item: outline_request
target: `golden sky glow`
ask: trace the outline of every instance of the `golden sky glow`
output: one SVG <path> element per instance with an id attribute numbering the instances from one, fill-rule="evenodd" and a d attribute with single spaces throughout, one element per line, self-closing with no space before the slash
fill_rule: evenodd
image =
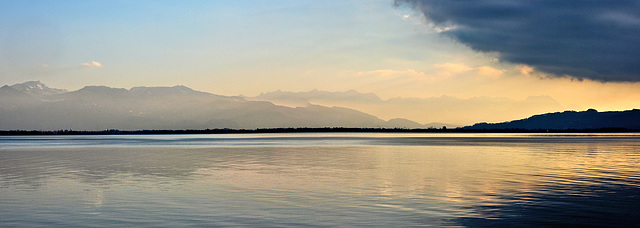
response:
<path id="1" fill-rule="evenodd" d="M 163 86 L 184 85 L 193 89 L 217 94 L 255 96 L 261 93 L 279 90 L 298 92 L 314 90 L 331 91 L 355 90 L 364 93 L 374 93 L 383 99 L 399 97 L 425 98 L 447 96 L 459 98 L 488 97 L 521 100 L 531 96 L 548 96 L 554 99 L 565 109 L 625 110 L 637 108 L 640 100 L 640 82 L 602 82 L 568 76 L 559 77 L 539 71 L 535 66 L 508 63 L 499 53 L 473 51 L 469 46 L 443 34 L 460 29 L 432 23 L 411 7 L 399 7 L 386 0 L 355 1 L 317 1 L 149 2 L 145 3 L 124 1 L 88 2 L 44 1 L 35 3 L 18 1 L 3 2 L 0 12 L 0 84 L 12 84 L 38 79 L 51 87 L 75 90 L 87 85 L 102 85 L 125 88 L 137 86 Z"/>

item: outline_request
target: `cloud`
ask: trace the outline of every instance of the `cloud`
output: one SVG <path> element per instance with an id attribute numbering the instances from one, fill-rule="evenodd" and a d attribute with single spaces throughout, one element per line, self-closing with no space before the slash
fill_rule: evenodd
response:
<path id="1" fill-rule="evenodd" d="M 450 77 L 459 74 L 465 73 L 472 72 L 476 74 L 488 77 L 498 77 L 502 75 L 506 70 L 497 69 L 490 66 L 470 67 L 466 65 L 458 63 L 446 63 L 444 64 L 434 64 L 434 67 L 438 69 L 437 75 L 446 77 Z"/>
<path id="2" fill-rule="evenodd" d="M 410 69 L 407 70 L 376 70 L 372 71 L 358 72 L 357 75 L 376 75 L 386 77 L 411 76 L 414 77 L 422 77 L 426 76 L 424 72 L 418 72 L 414 70 Z"/>
<path id="3" fill-rule="evenodd" d="M 434 64 L 434 68 L 435 67 L 441 70 L 438 74 L 449 77 L 458 74 L 466 72 L 473 70 L 474 69 L 470 67 L 463 64 L 453 63 L 447 63 L 443 64 Z"/>
<path id="4" fill-rule="evenodd" d="M 524 65 L 518 65 L 520 66 L 516 66 L 516 69 L 522 74 L 527 76 L 534 72 L 534 68 L 530 66 Z"/>
<path id="5" fill-rule="evenodd" d="M 502 70 L 498 69 L 488 66 L 482 66 L 475 69 L 475 71 L 479 74 L 488 77 L 498 77 L 502 75 L 505 71 L 506 70 Z"/>
<path id="6" fill-rule="evenodd" d="M 435 30 L 464 44 L 476 51 L 498 53 L 500 60 L 532 67 L 538 71 L 559 76 L 570 76 L 581 79 L 589 79 L 599 81 L 619 81 L 636 82 L 640 81 L 640 24 L 640 0 L 622 0 L 610 1 L 594 0 L 572 1 L 546 0 L 535 1 L 523 0 L 495 1 L 410 0 L 395 0 L 396 5 L 409 5 L 420 11 L 428 20 Z"/>
<path id="7" fill-rule="evenodd" d="M 96 61 L 93 61 L 89 63 L 82 63 L 81 66 L 84 67 L 91 68 L 102 67 L 104 66 L 100 63 Z"/>

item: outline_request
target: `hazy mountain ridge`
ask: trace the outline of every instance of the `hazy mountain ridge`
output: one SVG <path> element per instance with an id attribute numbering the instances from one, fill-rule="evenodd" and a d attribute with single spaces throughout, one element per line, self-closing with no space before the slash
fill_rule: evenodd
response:
<path id="1" fill-rule="evenodd" d="M 423 122 L 453 123 L 462 126 L 480 122 L 499 122 L 528 117 L 533 113 L 543 113 L 563 110 L 562 106 L 550 96 L 531 96 L 521 100 L 515 100 L 498 97 L 476 97 L 465 99 L 447 96 L 424 98 L 392 98 L 384 100 L 372 93 L 362 93 L 352 90 L 341 92 L 332 92 L 313 90 L 306 92 L 294 92 L 278 91 L 263 93 L 255 97 L 247 97 L 248 100 L 267 101 L 277 104 L 293 107 L 302 106 L 309 104 L 348 107 L 372 114 L 384 119 L 403 118 Z M 435 127 L 443 127 L 436 123 Z M 427 124 L 428 127 L 435 124 Z M 453 124 L 445 124 L 449 127 Z"/>
<path id="2" fill-rule="evenodd" d="M 371 115 L 353 109 L 315 105 L 294 108 L 277 105 L 264 101 L 250 101 L 243 98 L 218 95 L 193 90 L 184 86 L 162 87 L 135 87 L 130 89 L 114 88 L 103 86 L 87 86 L 74 92 L 50 88 L 39 82 L 28 82 L 0 88 L 0 129 L 47 130 L 69 129 L 80 130 L 92 130 L 115 129 L 127 130 L 148 129 L 185 129 L 240 128 L 314 127 L 412 127 L 421 125 L 410 120 L 388 122 Z"/>
<path id="3" fill-rule="evenodd" d="M 383 102 L 376 94 L 370 93 L 361 93 L 354 90 L 350 90 L 342 92 L 333 92 L 314 90 L 307 92 L 291 92 L 278 90 L 278 91 L 263 93 L 255 97 L 248 97 L 246 98 L 269 101 L 276 101 L 279 103 L 287 103 L 288 106 L 302 106 L 318 100 L 346 101 L 344 100 L 362 102 Z"/>
<path id="4" fill-rule="evenodd" d="M 624 111 L 617 111 L 599 112 L 593 108 L 582 112 L 574 111 L 568 111 L 542 114 L 523 119 L 500 123 L 478 123 L 471 126 L 465 127 L 465 129 L 482 130 L 506 129 L 541 130 L 556 130 L 579 129 L 623 128 L 636 130 L 640 130 L 640 110 L 636 109 Z"/>

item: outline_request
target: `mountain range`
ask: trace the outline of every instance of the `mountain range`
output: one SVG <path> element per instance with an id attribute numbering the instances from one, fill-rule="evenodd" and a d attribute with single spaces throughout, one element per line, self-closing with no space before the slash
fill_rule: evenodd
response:
<path id="1" fill-rule="evenodd" d="M 558 108 L 557 102 L 549 97 L 530 97 L 521 101 L 498 98 L 482 98 L 462 99 L 447 97 L 421 99 L 415 98 L 395 98 L 383 100 L 373 93 L 364 94 L 353 90 L 344 92 L 311 91 L 298 93 L 277 91 L 253 97 L 226 96 L 197 91 L 184 86 L 162 87 L 135 87 L 128 89 L 99 86 L 88 86 L 75 91 L 51 88 L 38 81 L 0 86 L 0 130 L 103 130 L 107 129 L 136 130 L 219 129 L 223 128 L 244 129 L 269 128 L 314 128 L 335 127 L 358 128 L 440 128 L 444 126 L 450 128 L 461 127 L 456 125 L 434 122 L 423 124 L 404 118 L 392 118 L 387 121 L 359 110 L 366 110 L 377 113 L 384 109 L 391 113 L 397 110 L 415 109 L 417 114 L 424 113 L 424 109 L 436 112 L 441 108 L 440 115 L 461 113 L 476 117 L 501 112 Z M 613 112 L 599 112 L 593 109 L 581 112 L 569 111 L 541 114 L 513 121 L 494 123 L 478 123 L 463 128 L 473 130 L 513 129 L 534 130 L 547 129 L 551 130 L 617 128 L 640 129 L 640 110 Z M 394 112 L 400 117 L 412 116 L 401 112 Z"/>
<path id="2" fill-rule="evenodd" d="M 427 128 L 423 125 L 406 119 L 393 119 L 385 121 L 375 116 L 349 108 L 339 107 L 329 107 L 318 105 L 307 105 L 303 107 L 288 107 L 265 101 L 251 101 L 242 97 L 217 95 L 193 90 L 184 86 L 162 87 L 135 87 L 130 89 L 114 88 L 103 86 L 88 86 L 75 91 L 50 88 L 37 80 L 0 88 L 0 130 L 56 130 L 60 129 L 89 130 L 117 129 L 124 130 L 155 129 L 199 129 L 232 128 L 252 129 L 258 128 L 307 127 L 373 127 L 396 128 Z"/>

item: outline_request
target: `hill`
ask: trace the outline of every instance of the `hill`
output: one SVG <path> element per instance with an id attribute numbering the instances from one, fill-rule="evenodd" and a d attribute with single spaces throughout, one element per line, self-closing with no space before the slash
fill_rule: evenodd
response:
<path id="1" fill-rule="evenodd" d="M 619 111 L 599 112 L 593 108 L 582 112 L 576 111 L 567 111 L 535 115 L 525 119 L 518 120 L 500 123 L 477 123 L 472 126 L 464 127 L 464 129 L 477 130 L 515 129 L 530 130 L 556 130 L 579 129 L 592 129 L 615 128 L 623 128 L 627 129 L 640 130 L 640 110 L 636 109 L 624 111 Z"/>

